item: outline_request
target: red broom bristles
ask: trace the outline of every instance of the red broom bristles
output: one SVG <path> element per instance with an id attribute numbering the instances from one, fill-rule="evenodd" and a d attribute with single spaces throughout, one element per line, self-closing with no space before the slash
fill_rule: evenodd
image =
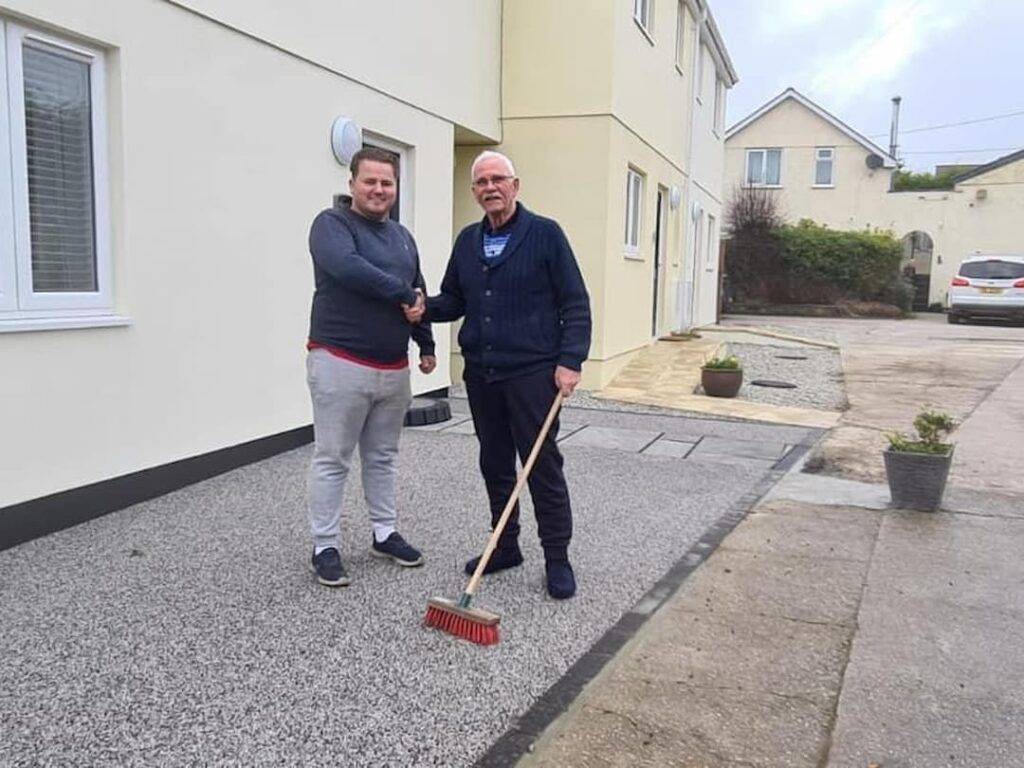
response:
<path id="1" fill-rule="evenodd" d="M 499 642 L 498 626 L 481 624 L 461 615 L 430 605 L 428 609 L 425 618 L 426 625 L 441 630 L 454 636 L 481 645 L 493 645 Z"/>

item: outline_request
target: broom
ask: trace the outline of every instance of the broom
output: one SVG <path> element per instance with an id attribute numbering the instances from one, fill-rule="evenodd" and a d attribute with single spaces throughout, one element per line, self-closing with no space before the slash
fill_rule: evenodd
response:
<path id="1" fill-rule="evenodd" d="M 477 566 L 461 598 L 456 602 L 442 598 L 429 598 L 425 621 L 426 625 L 481 645 L 493 645 L 499 642 L 498 626 L 501 616 L 492 612 L 471 607 L 472 600 L 487 565 L 532 469 L 543 443 L 563 401 L 563 395 L 559 390 L 555 398 L 519 476 L 516 484 L 493 531 Z"/>

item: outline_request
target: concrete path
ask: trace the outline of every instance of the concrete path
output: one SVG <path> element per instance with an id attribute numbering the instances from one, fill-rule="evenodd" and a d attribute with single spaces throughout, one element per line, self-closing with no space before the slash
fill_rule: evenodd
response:
<path id="1" fill-rule="evenodd" d="M 1024 328 L 991 325 L 947 325 L 943 315 L 923 314 L 912 320 L 875 320 L 763 317 L 728 317 L 723 326 L 740 328 L 767 326 L 796 335 L 826 337 L 840 344 L 849 406 L 838 425 L 816 449 L 810 465 L 817 472 L 873 483 L 885 482 L 884 469 L 878 457 L 887 444 L 885 433 L 896 430 L 912 433 L 912 420 L 925 407 L 937 407 L 964 423 L 1024 359 Z M 986 409 L 990 426 L 999 422 L 997 403 L 1013 396 L 1010 386 L 1001 397 Z M 979 424 L 965 440 L 980 445 L 987 431 Z M 954 469 L 954 478 L 959 482 L 966 479 Z M 1014 489 L 1024 490 L 1024 480 L 1019 480 Z M 959 450 L 954 467 L 962 464 Z M 995 488 L 1006 489 L 1004 480 Z M 991 480 L 996 472 L 984 476 Z"/>
<path id="2" fill-rule="evenodd" d="M 659 341 L 641 352 L 603 389 L 592 394 L 595 398 L 676 409 L 694 413 L 764 422 L 826 429 L 835 425 L 841 416 L 838 412 L 824 411 L 788 406 L 778 406 L 738 399 L 714 398 L 694 393 L 700 384 L 701 368 L 704 362 L 717 354 L 723 343 L 721 338 L 678 341 Z"/>
<path id="3" fill-rule="evenodd" d="M 912 768 L 946 766 L 1013 768 L 1024 764 L 1024 497 L 1018 480 L 1024 443 L 1020 329 L 974 328 L 985 340 L 929 338 L 947 330 L 927 321 L 898 328 L 862 321 L 828 321 L 828 328 L 851 323 L 836 336 L 857 339 L 851 397 L 875 437 L 887 420 L 909 419 L 922 398 L 965 419 L 959 433 L 956 467 L 943 512 L 931 514 L 889 511 L 887 487 L 871 481 L 881 448 L 840 426 L 826 438 L 825 468 L 841 475 L 791 473 L 782 479 L 536 743 L 522 766 L 797 766 L 811 768 Z M 863 369 L 874 343 L 878 370 Z M 821 332 L 821 320 L 812 325 L 792 324 L 804 332 Z M 911 391 L 908 380 L 932 386 Z"/>

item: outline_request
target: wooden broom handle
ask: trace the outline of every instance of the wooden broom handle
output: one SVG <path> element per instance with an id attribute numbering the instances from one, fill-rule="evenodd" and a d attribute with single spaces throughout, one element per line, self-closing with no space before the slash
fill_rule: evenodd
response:
<path id="1" fill-rule="evenodd" d="M 465 595 L 473 595 L 478 586 L 484 571 L 496 547 L 498 541 L 517 502 L 551 426 L 563 402 L 563 396 L 560 390 L 556 394 L 555 398 L 527 459 L 520 472 L 514 489 L 504 508 L 501 516 L 490 537 L 476 569 L 471 578 L 465 591 Z"/>

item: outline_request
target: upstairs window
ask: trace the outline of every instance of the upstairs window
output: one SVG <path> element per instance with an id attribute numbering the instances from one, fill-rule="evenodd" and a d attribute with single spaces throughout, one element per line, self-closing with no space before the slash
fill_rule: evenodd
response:
<path id="1" fill-rule="evenodd" d="M 815 169 L 814 186 L 819 187 L 831 187 L 834 183 L 834 148 L 820 147 L 815 149 Z"/>
<path id="2" fill-rule="evenodd" d="M 634 10 L 633 15 L 634 19 L 647 36 L 653 40 L 653 8 L 654 0 L 634 0 Z"/>
<path id="3" fill-rule="evenodd" d="M 768 148 L 766 149 L 753 149 L 747 150 L 746 159 L 746 185 L 753 187 L 770 187 L 781 186 L 781 164 L 782 150 L 778 148 Z"/>
<path id="4" fill-rule="evenodd" d="M 685 44 L 686 24 L 685 25 L 686 14 L 685 3 L 681 0 L 678 4 L 676 33 L 675 50 L 675 63 L 678 70 L 681 72 L 685 69 Z"/>
<path id="5" fill-rule="evenodd" d="M 720 137 L 724 129 L 725 114 L 726 88 L 722 79 L 716 76 L 714 110 L 714 132 Z"/>

